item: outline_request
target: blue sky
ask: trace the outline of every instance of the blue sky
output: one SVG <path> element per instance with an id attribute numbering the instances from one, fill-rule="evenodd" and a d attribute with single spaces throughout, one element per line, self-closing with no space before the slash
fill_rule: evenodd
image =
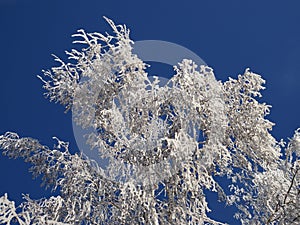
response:
<path id="1" fill-rule="evenodd" d="M 273 106 L 269 119 L 277 124 L 272 132 L 277 139 L 291 137 L 295 129 L 300 127 L 300 106 L 299 101 L 300 79 L 300 56 L 300 1 L 242 1 L 236 0 L 220 1 L 176 1 L 138 1 L 64 0 L 53 0 L 49 1 L 31 0 L 22 1 L 14 0 L 0 0 L 0 44 L 1 48 L 0 59 L 1 72 L 0 91 L 0 134 L 10 131 L 16 132 L 23 136 L 30 136 L 38 139 L 44 144 L 53 146 L 52 136 L 56 136 L 63 140 L 70 141 L 71 150 L 76 151 L 76 144 L 73 136 L 71 114 L 65 114 L 62 106 L 50 103 L 42 95 L 43 91 L 41 82 L 36 77 L 41 71 L 56 65 L 51 55 L 53 53 L 64 58 L 64 51 L 73 48 L 71 34 L 75 33 L 77 29 L 83 28 L 88 31 L 111 31 L 101 16 L 106 16 L 121 24 L 125 24 L 131 29 L 131 38 L 136 41 L 152 39 L 168 41 L 184 46 L 197 54 L 210 66 L 214 68 L 216 78 L 225 81 L 229 76 L 235 77 L 249 66 L 253 72 L 260 73 L 267 82 L 262 100 Z M 27 170 L 29 166 L 20 160 L 10 160 L 0 155 L 0 195 L 8 191 L 10 198 L 20 203 L 21 199 L 21 193 L 30 193 L 31 198 L 39 198 L 45 196 L 49 196 L 50 192 L 40 187 L 40 180 L 33 180 Z M 234 220 L 229 219 L 228 215 L 232 214 L 232 209 L 215 208 L 219 211 L 214 215 L 234 225 Z"/>

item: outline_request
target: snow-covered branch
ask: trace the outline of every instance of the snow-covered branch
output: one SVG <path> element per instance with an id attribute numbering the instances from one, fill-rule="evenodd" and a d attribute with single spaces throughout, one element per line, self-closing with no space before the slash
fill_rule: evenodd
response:
<path id="1" fill-rule="evenodd" d="M 198 66 L 192 61 L 186 59 L 174 66 L 175 74 L 164 87 L 158 87 L 159 77 L 150 82 L 145 69 L 147 65 L 132 52 L 132 41 L 125 25 L 115 25 L 111 20 L 106 18 L 115 34 L 87 33 L 82 29 L 72 36 L 79 39 L 73 42 L 85 46 L 82 50 L 67 51 L 68 63 L 54 56 L 60 66 L 44 71 L 44 77 L 39 76 L 46 91 L 45 95 L 52 101 L 58 102 L 72 112 L 76 123 L 83 128 L 90 128 L 95 130 L 87 136 L 87 143 L 98 151 L 101 157 L 108 159 L 110 163 L 105 170 L 82 154 L 70 154 L 68 143 L 55 138 L 57 145 L 52 149 L 31 138 L 20 138 L 16 133 L 8 132 L 0 137 L 0 147 L 5 155 L 12 158 L 20 157 L 32 165 L 31 170 L 34 176 L 42 176 L 44 186 L 60 191 L 59 196 L 53 196 L 48 199 L 32 200 L 28 195 L 24 196 L 24 202 L 16 207 L 6 194 L 0 198 L 0 222 L 9 224 L 15 222 L 22 224 L 164 224 L 225 224 L 209 217 L 209 201 L 206 197 L 205 190 L 217 192 L 221 201 L 227 204 L 236 206 L 239 210 L 236 215 L 242 224 L 300 224 L 299 209 L 299 175 L 300 129 L 296 131 L 294 136 L 285 148 L 281 142 L 277 142 L 270 132 L 274 124 L 265 118 L 270 112 L 270 106 L 259 101 L 264 82 L 261 76 L 247 69 L 235 79 L 231 78 L 225 82 L 216 81 L 213 70 L 206 66 Z M 224 187 L 219 178 L 228 179 L 229 187 Z"/>

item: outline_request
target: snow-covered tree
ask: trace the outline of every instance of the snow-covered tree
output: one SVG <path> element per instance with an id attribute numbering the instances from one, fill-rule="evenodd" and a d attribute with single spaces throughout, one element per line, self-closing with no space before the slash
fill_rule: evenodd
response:
<path id="1" fill-rule="evenodd" d="M 5 195 L 0 198 L 0 223 L 8 224 L 16 222 L 22 225 L 35 224 L 224 224 L 209 217 L 208 199 L 205 194 L 205 190 L 217 192 L 220 200 L 229 205 L 235 205 L 239 210 L 235 216 L 243 224 L 300 224 L 300 174 L 299 170 L 300 142 L 300 128 L 286 145 L 283 141 L 277 142 L 270 132 L 274 124 L 265 118 L 269 113 L 270 106 L 258 101 L 264 82 L 260 75 L 253 73 L 248 69 L 236 79 L 231 78 L 223 83 L 215 80 L 213 70 L 206 66 L 198 66 L 190 60 L 184 60 L 174 67 L 175 74 L 166 85 L 160 88 L 158 76 L 151 82 L 146 73 L 147 65 L 132 52 L 133 41 L 129 38 L 129 31 L 125 25 L 115 25 L 111 20 L 106 19 L 115 34 L 87 33 L 81 29 L 73 36 L 80 39 L 74 42 L 86 45 L 81 51 L 73 50 L 66 52 L 70 62 L 66 62 L 55 56 L 60 65 L 44 72 L 45 77 L 39 77 L 43 82 L 47 97 L 52 101 L 58 102 L 73 113 L 76 123 L 83 128 L 91 128 L 96 131 L 91 133 L 85 138 L 92 149 L 99 151 L 99 157 L 109 159 L 109 165 L 104 169 L 94 161 L 82 154 L 70 154 L 68 147 L 68 143 L 55 138 L 57 144 L 52 149 L 31 138 L 20 138 L 16 133 L 8 132 L 0 136 L 0 147 L 5 155 L 12 158 L 20 157 L 33 165 L 31 171 L 34 176 L 42 176 L 44 186 L 59 190 L 60 194 L 47 199 L 33 200 L 28 195 L 24 195 L 24 202 L 18 206 Z M 224 187 L 219 178 L 226 179 L 230 182 L 229 187 Z"/>

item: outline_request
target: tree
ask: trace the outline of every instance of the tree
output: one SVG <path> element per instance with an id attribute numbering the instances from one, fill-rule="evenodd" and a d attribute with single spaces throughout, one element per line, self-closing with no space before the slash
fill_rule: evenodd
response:
<path id="1" fill-rule="evenodd" d="M 243 224 L 299 224 L 300 220 L 299 200 L 300 186 L 299 179 L 300 129 L 296 130 L 294 136 L 287 144 L 282 141 L 276 141 L 270 132 L 274 124 L 265 118 L 269 113 L 271 107 L 258 101 L 264 82 L 261 76 L 252 72 L 248 69 L 236 79 L 231 78 L 223 83 L 215 80 L 213 70 L 206 66 L 198 66 L 190 60 L 184 60 L 173 68 L 176 73 L 163 88 L 158 86 L 159 78 L 151 82 L 145 71 L 147 65 L 132 53 L 132 41 L 129 37 L 129 31 L 125 25 L 115 25 L 111 20 L 106 19 L 112 28 L 115 35 L 95 33 L 87 33 L 81 29 L 73 36 L 81 39 L 74 42 L 86 45 L 81 51 L 73 50 L 66 52 L 70 61 L 66 63 L 55 56 L 60 65 L 44 72 L 45 78 L 39 77 L 43 82 L 47 97 L 52 101 L 58 102 L 74 113 L 77 124 L 84 128 L 92 128 L 96 130 L 87 136 L 87 143 L 99 152 L 99 157 L 109 159 L 109 165 L 105 170 L 83 154 L 69 154 L 68 143 L 55 138 L 57 145 L 52 149 L 31 138 L 20 138 L 16 133 L 8 132 L 0 136 L 0 146 L 4 154 L 12 158 L 20 157 L 33 165 L 31 171 L 34 176 L 42 176 L 44 186 L 60 190 L 59 196 L 53 196 L 48 199 L 32 200 L 28 195 L 24 196 L 25 201 L 17 207 L 5 194 L 0 201 L 0 222 L 8 224 L 14 222 L 24 224 L 224 224 L 208 217 L 209 208 L 204 190 L 217 192 L 220 200 L 229 205 L 235 205 L 239 210 L 235 216 Z M 230 183 L 229 187 L 224 187 L 219 178 L 227 179 Z"/>

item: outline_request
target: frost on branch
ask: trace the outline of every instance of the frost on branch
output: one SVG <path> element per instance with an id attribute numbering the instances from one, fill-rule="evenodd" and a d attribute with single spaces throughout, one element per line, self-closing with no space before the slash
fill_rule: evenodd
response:
<path id="1" fill-rule="evenodd" d="M 236 216 L 243 224 L 299 224 L 299 161 L 300 137 L 298 129 L 286 148 L 280 145 L 270 133 L 274 124 L 265 118 L 269 113 L 271 107 L 258 101 L 265 80 L 248 69 L 236 79 L 231 78 L 223 83 L 216 81 L 212 68 L 204 66 L 199 67 L 189 59 L 174 65 L 175 74 L 164 87 L 159 87 L 159 77 L 152 82 L 148 78 L 145 69 L 147 65 L 131 52 L 133 42 L 129 37 L 129 31 L 126 26 L 116 25 L 110 20 L 106 19 L 113 29 L 114 35 L 96 33 L 87 33 L 81 29 L 73 37 L 80 39 L 73 42 L 86 46 L 80 51 L 73 49 L 67 53 L 70 61 L 64 62 L 55 56 L 60 65 L 44 72 L 44 77 L 38 77 L 43 81 L 46 94 L 50 101 L 58 102 L 72 112 L 76 123 L 83 128 L 91 128 L 95 130 L 88 135 L 87 143 L 98 151 L 101 157 L 109 159 L 110 164 L 106 170 L 100 167 L 93 161 L 82 155 L 68 153 L 68 144 L 54 137 L 58 144 L 52 149 L 31 138 L 20 138 L 17 134 L 9 132 L 0 136 L 0 147 L 5 155 L 14 158 L 20 157 L 32 164 L 31 172 L 36 176 L 42 176 L 44 186 L 60 191 L 59 195 L 48 199 L 32 200 L 25 194 L 23 204 L 17 207 L 4 195 L 0 200 L 0 221 L 6 223 L 16 221 L 21 224 L 224 224 L 209 217 L 209 200 L 205 195 L 205 189 L 218 193 L 220 200 L 239 209 Z M 219 177 L 230 180 L 230 187 L 224 187 Z M 281 150 L 286 154 L 281 157 Z"/>
<path id="2" fill-rule="evenodd" d="M 256 220 L 261 221 L 267 224 L 299 224 L 300 220 L 300 171 L 299 173 L 300 166 L 299 162 L 300 156 L 299 134 L 300 129 L 297 129 L 293 137 L 290 141 L 285 152 L 285 159 L 280 161 L 280 163 L 275 167 L 265 172 L 256 175 L 254 182 L 256 185 L 257 190 L 260 194 L 253 203 L 254 207 L 262 209 L 268 213 L 261 215 L 256 215 Z"/>
<path id="3" fill-rule="evenodd" d="M 34 176 L 42 175 L 42 178 L 46 187 L 60 188 L 60 196 L 52 197 L 49 199 L 43 199 L 36 201 L 30 199 L 29 196 L 25 196 L 25 202 L 21 204 L 21 217 L 27 216 L 31 222 L 25 224 L 58 224 L 58 222 L 69 224 L 80 224 L 80 221 L 88 221 L 92 224 L 96 221 L 104 221 L 107 214 L 107 207 L 112 200 L 110 199 L 116 188 L 113 183 L 103 178 L 100 171 L 97 171 L 90 161 L 77 155 L 71 155 L 68 150 L 67 143 L 60 141 L 56 148 L 51 150 L 47 147 L 42 145 L 36 140 L 29 138 L 20 138 L 14 133 L 7 133 L 4 135 L 0 136 L 0 147 L 4 150 L 4 154 L 12 158 L 21 157 L 27 162 L 32 163 L 31 171 Z M 10 207 L 12 211 L 15 208 Z"/>

